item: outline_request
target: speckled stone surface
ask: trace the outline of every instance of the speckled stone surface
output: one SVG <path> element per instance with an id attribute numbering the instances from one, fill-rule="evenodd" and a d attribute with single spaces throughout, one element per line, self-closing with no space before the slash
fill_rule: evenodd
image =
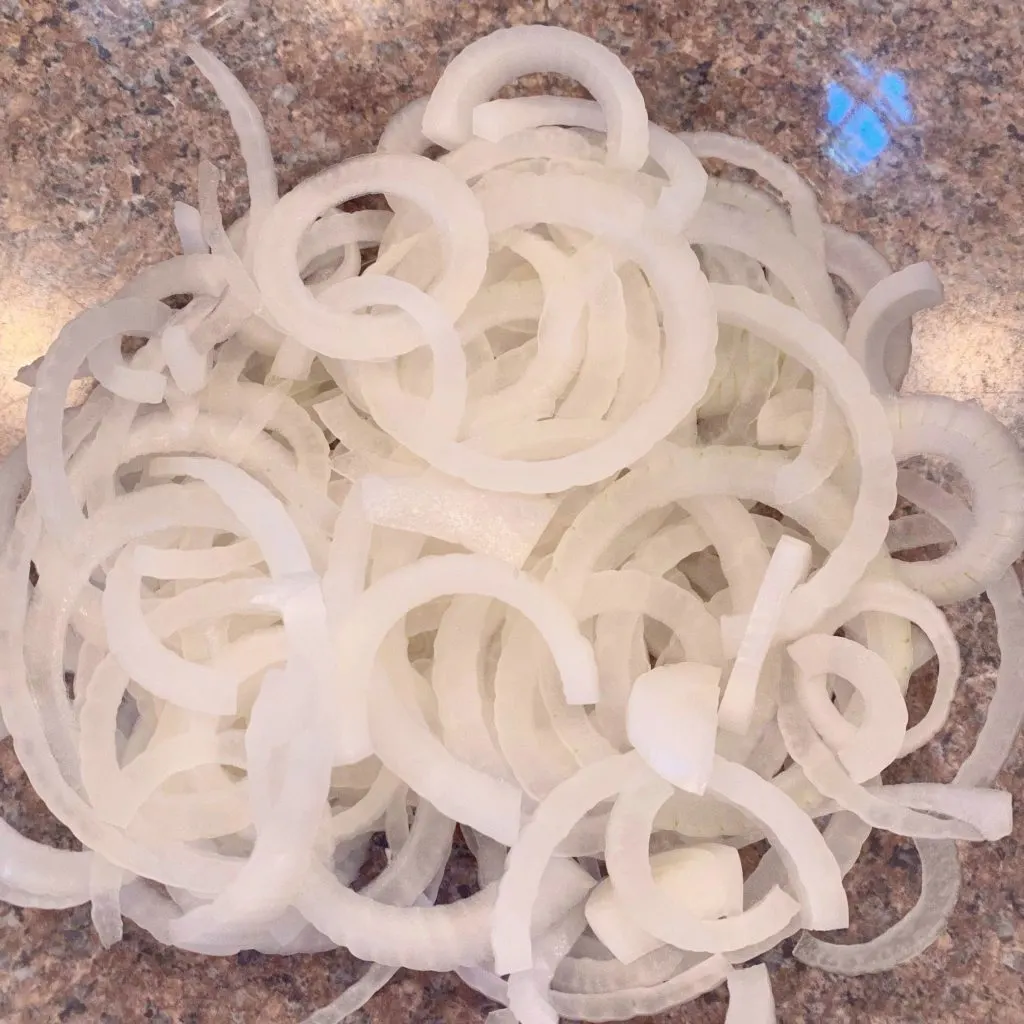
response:
<path id="1" fill-rule="evenodd" d="M 109 293 L 142 265 L 172 254 L 172 200 L 193 200 L 200 147 L 226 171 L 225 204 L 236 213 L 244 207 L 240 162 L 226 117 L 181 50 L 188 35 L 200 36 L 235 70 L 265 112 L 286 188 L 311 171 L 371 146 L 391 112 L 430 89 L 444 63 L 470 39 L 500 25 L 539 22 L 575 27 L 612 46 L 635 72 L 654 118 L 670 128 L 714 127 L 746 135 L 793 161 L 814 185 L 831 220 L 868 236 L 898 265 L 931 259 L 947 284 L 948 303 L 920 319 L 909 386 L 976 398 L 1024 434 L 1024 313 L 1018 288 L 1024 252 L 1024 43 L 1018 5 L 990 0 L 860 0 L 856 3 L 741 0 L 659 0 L 647 3 L 522 0 L 477 6 L 433 0 L 292 0 L 193 4 L 176 0 L 0 0 L 0 448 L 10 447 L 24 413 L 24 389 L 12 382 L 15 369 L 38 354 L 68 316 Z M 34 912 L 0 907 L 0 1019 L 8 1024 L 286 1024 L 328 1001 L 362 969 L 344 954 L 286 959 L 247 954 L 222 961 L 169 952 L 130 926 L 119 946 L 104 952 L 90 930 L 88 911 Z M 917 961 L 888 975 L 850 980 L 809 971 L 780 951 L 768 956 L 782 1024 L 829 1021 L 838 1024 L 1015 1024 L 1024 1018 L 1024 833 L 1019 824 L 1012 837 L 995 844 L 962 847 L 965 887 L 947 934 Z M 899 767 L 899 778 L 951 778 L 976 732 L 998 666 L 991 610 L 978 600 L 953 616 L 965 657 L 964 680 L 951 725 L 937 740 Z M 879 110 L 878 94 L 850 59 L 903 75 L 913 114 L 908 124 L 888 115 L 889 146 L 858 174 L 836 165 L 825 128 L 825 88 L 833 80 Z M 912 844 L 876 834 L 847 884 L 855 907 L 852 938 L 870 938 L 908 909 L 916 896 L 917 866 Z M 489 1006 L 450 977 L 402 973 L 354 1020 L 459 1024 L 481 1021 Z M 0 749 L 0 810 L 27 835 L 73 843 L 38 805 L 7 745 Z M 721 991 L 663 1017 L 663 1023 L 717 1024 L 725 1018 Z M 1012 790 L 1020 812 L 1020 745 L 999 784 Z"/>

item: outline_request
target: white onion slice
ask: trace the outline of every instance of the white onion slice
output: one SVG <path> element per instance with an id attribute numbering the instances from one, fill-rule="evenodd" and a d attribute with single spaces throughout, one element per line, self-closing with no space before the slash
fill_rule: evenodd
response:
<path id="1" fill-rule="evenodd" d="M 929 263 L 916 263 L 881 280 L 864 297 L 850 321 L 845 341 L 847 348 L 863 367 L 877 395 L 891 394 L 892 389 L 887 370 L 887 344 L 895 329 L 917 312 L 939 304 L 943 298 L 943 286 Z"/>
<path id="2" fill-rule="evenodd" d="M 631 743 L 648 765 L 660 776 L 678 788 L 699 795 L 705 791 L 712 772 L 718 721 L 719 681 L 722 671 L 717 667 L 688 662 L 653 669 L 637 678 L 629 695 L 627 713 L 627 732 Z"/>
<path id="3" fill-rule="evenodd" d="M 397 529 L 408 529 L 456 544 L 476 553 L 499 559 L 518 568 L 523 565 L 550 521 L 557 506 L 552 500 L 533 496 L 493 495 L 434 473 L 428 473 L 415 477 L 401 478 L 368 476 L 362 479 L 360 491 L 367 519 L 376 525 Z"/>
<path id="4" fill-rule="evenodd" d="M 173 207 L 173 216 L 175 226 L 184 255 L 209 253 L 209 246 L 204 237 L 201 218 L 199 211 L 188 204 L 176 201 Z"/>
<path id="5" fill-rule="evenodd" d="M 608 123 L 608 157 L 614 166 L 637 171 L 646 161 L 648 153 L 648 121 L 643 97 L 625 66 L 608 50 L 585 37 L 558 27 L 534 25 L 501 29 L 470 44 L 448 65 L 430 96 L 423 114 L 423 134 L 448 150 L 468 141 L 473 131 L 473 110 L 491 98 L 501 87 L 524 75 L 537 72 L 557 72 L 576 79 L 596 97 Z"/>
<path id="6" fill-rule="evenodd" d="M 773 553 L 752 608 L 745 622 L 742 637 L 737 647 L 734 663 L 722 693 L 718 716 L 722 727 L 739 734 L 747 733 L 753 714 L 757 688 L 765 658 L 774 639 L 789 597 L 806 575 L 811 559 L 810 545 L 784 534 L 780 539 Z M 729 634 L 723 621 L 723 641 Z"/>
<path id="7" fill-rule="evenodd" d="M 597 698 L 597 670 L 590 647 L 580 635 L 575 621 L 566 608 L 550 592 L 510 567 L 481 555 L 449 555 L 424 558 L 387 575 L 364 592 L 341 623 L 337 639 L 338 660 L 346 666 L 353 700 L 363 702 L 371 680 L 376 650 L 397 620 L 414 607 L 444 595 L 464 593 L 490 596 L 511 605 L 528 617 L 548 643 L 558 668 L 567 701 L 571 704 L 593 703 Z M 373 751 L 357 705 L 347 715 L 351 732 L 343 756 L 353 762 Z"/>
<path id="8" fill-rule="evenodd" d="M 900 578 L 935 601 L 942 603 L 973 597 L 1004 574 L 1019 555 L 1024 542 L 1024 455 L 1011 432 L 977 405 L 939 396 L 908 395 L 889 400 L 888 409 L 893 432 L 893 450 L 897 460 L 924 454 L 950 460 L 965 476 L 972 490 L 974 525 L 951 552 L 929 561 L 895 563 Z"/>
<path id="9" fill-rule="evenodd" d="M 122 869 L 101 857 L 93 857 L 91 865 L 90 878 L 91 916 L 93 926 L 104 948 L 109 948 L 122 940 L 123 934 L 123 925 L 120 903 L 120 892 L 127 879 Z"/>
<path id="10" fill-rule="evenodd" d="M 65 474 L 61 435 L 63 405 L 67 390 L 80 366 L 97 347 L 109 339 L 128 333 L 155 334 L 164 327 L 171 315 L 167 307 L 152 301 L 140 299 L 118 299 L 84 312 L 64 327 L 45 355 L 37 373 L 36 384 L 29 395 L 26 419 L 27 460 L 40 510 L 49 529 L 65 543 L 69 542 L 83 520 L 79 504 L 72 491 Z"/>
<path id="11" fill-rule="evenodd" d="M 606 132 L 607 125 L 601 105 L 596 102 L 558 96 L 543 96 L 491 101 L 474 107 L 472 121 L 474 134 L 487 139 L 496 140 L 527 128 L 545 125 L 568 125 Z M 673 233 L 682 231 L 703 200 L 708 176 L 688 146 L 657 125 L 649 124 L 649 154 L 669 179 L 669 184 L 662 188 L 653 214 L 661 228 Z"/>
<path id="12" fill-rule="evenodd" d="M 775 1006 L 769 974 L 766 966 L 762 964 L 749 968 L 731 971 L 727 979 L 729 995 L 729 1007 L 726 1018 L 726 1024 L 775 1024 L 776 1020 Z"/>
<path id="13" fill-rule="evenodd" d="M 700 919 L 686 909 L 681 900 L 669 898 L 669 892 L 655 883 L 648 851 L 649 840 L 657 813 L 673 794 L 672 788 L 660 780 L 623 789 L 609 817 L 605 854 L 609 874 L 622 908 L 638 926 L 661 941 L 684 950 L 712 953 L 726 952 L 760 941 L 777 933 L 800 912 L 799 904 L 779 888 L 773 888 L 762 901 L 750 908 L 717 920 Z"/>
<path id="14" fill-rule="evenodd" d="M 817 731 L 829 744 L 853 779 L 861 783 L 873 778 L 899 757 L 907 728 L 908 711 L 897 680 L 885 661 L 873 651 L 845 638 L 820 635 L 809 635 L 788 646 L 787 652 L 800 670 L 796 678 L 796 691 L 801 707 Z M 839 675 L 853 685 L 861 696 L 864 708 L 860 723 L 854 726 L 829 700 L 825 686 L 825 678 L 829 673 Z"/>
<path id="15" fill-rule="evenodd" d="M 250 197 L 249 231 L 252 236 L 258 231 L 267 212 L 278 199 L 278 187 L 273 157 L 261 114 L 238 80 L 219 59 L 196 42 L 191 42 L 186 52 L 213 87 L 228 113 L 239 142 L 246 168 Z"/>
<path id="16" fill-rule="evenodd" d="M 276 203 L 261 231 L 253 255 L 253 270 L 265 304 L 278 326 L 316 350 L 323 334 L 347 333 L 344 354 L 347 358 L 370 359 L 407 352 L 420 343 L 415 332 L 409 332 L 395 316 L 373 317 L 371 322 L 352 314 L 338 314 L 317 300 L 300 279 L 296 253 L 302 236 L 320 214 L 335 205 L 358 196 L 382 191 L 399 195 L 423 208 L 432 218 L 443 241 L 444 269 L 429 292 L 451 318 L 459 316 L 481 284 L 488 246 L 487 231 L 479 205 L 466 185 L 444 167 L 418 156 L 393 154 L 358 157 L 307 180 Z"/>
<path id="17" fill-rule="evenodd" d="M 502 780 L 493 778 L 457 760 L 431 732 L 416 709 L 405 705 L 396 693 L 386 673 L 377 673 L 370 690 L 368 704 L 368 726 L 375 753 L 385 766 L 412 789 L 454 820 L 468 824 L 483 834 L 505 845 L 512 845 L 519 833 L 521 810 L 521 792 Z"/>
<path id="18" fill-rule="evenodd" d="M 135 563 L 135 548 L 124 548 L 108 574 L 103 595 L 103 610 L 111 652 L 125 671 L 156 696 L 207 714 L 232 714 L 236 706 L 238 681 L 209 665 L 191 662 L 175 654 L 162 644 L 147 623 L 140 597 L 141 573 Z"/>
<path id="19" fill-rule="evenodd" d="M 739 914 L 743 908 L 743 875 L 738 853 L 733 848 L 718 844 L 703 844 L 657 854 L 651 858 L 651 875 L 668 904 L 681 907 L 696 919 L 704 920 Z M 604 879 L 589 896 L 586 906 L 586 919 L 597 938 L 602 941 L 615 958 L 625 964 L 630 964 L 662 947 L 662 942 L 639 928 L 617 895 L 611 879 Z"/>

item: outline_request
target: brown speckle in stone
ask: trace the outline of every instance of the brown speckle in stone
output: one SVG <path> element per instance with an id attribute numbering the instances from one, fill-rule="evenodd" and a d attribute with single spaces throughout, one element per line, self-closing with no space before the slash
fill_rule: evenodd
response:
<path id="1" fill-rule="evenodd" d="M 60 1011 L 59 1018 L 62 1022 L 70 1020 L 87 1012 L 88 1008 L 84 1002 L 76 997 L 72 997 L 65 1002 L 64 1008 Z"/>

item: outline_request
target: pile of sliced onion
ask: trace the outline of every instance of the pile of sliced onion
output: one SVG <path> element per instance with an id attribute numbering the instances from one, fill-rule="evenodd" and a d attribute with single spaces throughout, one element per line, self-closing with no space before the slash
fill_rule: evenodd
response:
<path id="1" fill-rule="evenodd" d="M 225 230 L 212 166 L 200 168 L 200 207 L 175 206 L 183 254 L 143 271 L 114 298 L 76 317 L 21 379 L 32 384 L 24 442 L 0 468 L 2 718 L 33 787 L 82 844 L 81 853 L 44 848 L 0 822 L 0 899 L 31 908 L 89 904 L 102 942 L 119 942 L 125 917 L 166 943 L 209 954 L 314 952 L 344 946 L 374 966 L 307 1024 L 335 1024 L 360 1007 L 401 967 L 452 972 L 500 1004 L 494 1022 L 606 1021 L 659 1012 L 728 983 L 731 1023 L 775 1020 L 768 969 L 748 961 L 803 928 L 798 958 L 843 974 L 885 970 L 917 954 L 941 933 L 960 882 L 954 840 L 995 840 L 1010 831 L 1010 795 L 991 788 L 1024 716 L 1020 639 L 1024 607 L 1013 564 L 1024 546 L 1024 459 L 1007 430 L 976 407 L 897 390 L 910 355 L 910 315 L 941 297 L 926 267 L 895 274 L 868 244 L 821 222 L 812 191 L 788 166 L 751 143 L 721 134 L 674 135 L 648 123 L 642 96 L 623 63 L 594 41 L 558 28 L 505 29 L 467 47 L 445 71 L 431 96 L 398 112 L 376 151 L 329 168 L 282 196 L 257 108 L 225 66 L 198 46 L 191 54 L 230 112 L 247 165 L 251 210 Z M 992 714 L 955 782 L 881 785 L 881 772 L 937 735 L 947 718 L 960 672 L 958 649 L 939 605 L 990 592 L 1003 653 Z M 830 945 L 809 933 L 845 927 L 855 914 L 842 885 L 873 826 L 914 838 L 923 856 L 920 904 L 887 933 L 863 945 Z M 597 100 L 493 99 L 502 86 L 532 71 L 575 77 Z M 896 463 L 918 453 L 954 462 L 973 489 L 970 508 Z M 456 839 L 476 858 L 479 892 L 439 905 L 439 886 Z M 905 693 L 914 667 L 938 656 L 936 697 L 922 720 L 909 725 Z M 388 849 L 387 867 L 366 887 L 353 887 L 378 833 Z M 755 173 L 760 187 L 707 176 L 707 158 Z M 80 409 L 62 410 L 68 383 L 91 374 L 98 382 Z M 771 849 L 746 879 L 736 850 L 766 838 Z M 940 541 L 954 547 L 931 561 L 901 561 L 894 554 Z M 345 213 L 345 201 L 383 192 L 391 211 Z M 892 525 L 899 493 L 922 511 Z M 856 300 L 848 328 L 837 280 Z"/>

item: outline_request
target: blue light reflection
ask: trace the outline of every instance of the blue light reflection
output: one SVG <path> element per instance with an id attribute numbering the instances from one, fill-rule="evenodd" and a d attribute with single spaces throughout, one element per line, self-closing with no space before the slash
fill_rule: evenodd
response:
<path id="1" fill-rule="evenodd" d="M 855 74 L 849 86 L 830 80 L 825 87 L 825 112 L 827 136 L 824 153 L 841 169 L 850 174 L 859 174 L 872 164 L 891 143 L 894 130 L 913 121 L 913 112 L 906 81 L 900 73 L 892 70 L 878 71 L 854 56 L 849 56 L 848 61 Z"/>

